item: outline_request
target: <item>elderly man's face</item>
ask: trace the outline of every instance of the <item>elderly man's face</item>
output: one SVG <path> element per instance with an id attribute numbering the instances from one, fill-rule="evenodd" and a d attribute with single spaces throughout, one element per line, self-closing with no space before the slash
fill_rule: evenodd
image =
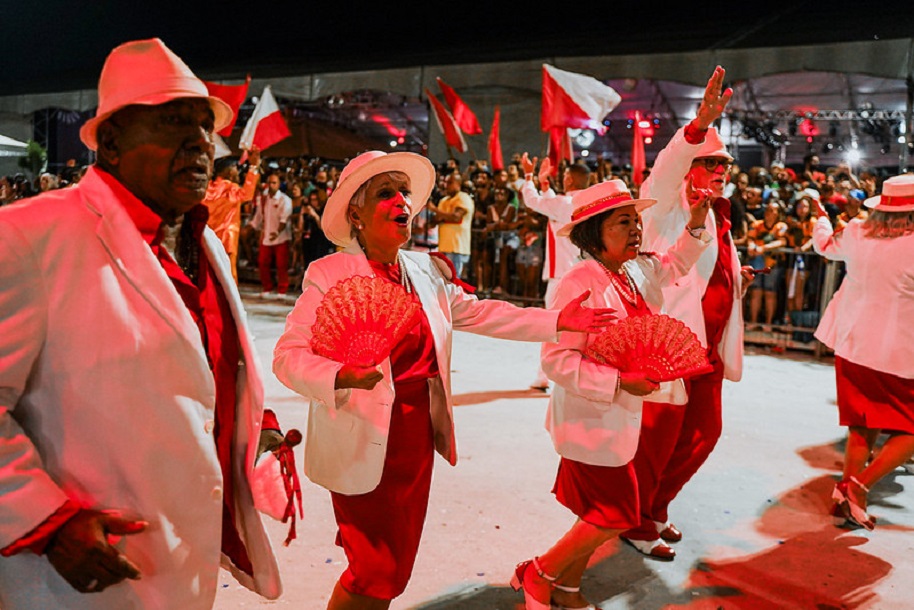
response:
<path id="1" fill-rule="evenodd" d="M 202 99 L 184 98 L 156 106 L 129 106 L 115 113 L 105 122 L 111 124 L 108 136 L 100 141 L 99 157 L 126 188 L 169 223 L 203 201 L 213 169 L 214 151 L 214 115 L 207 101 Z"/>

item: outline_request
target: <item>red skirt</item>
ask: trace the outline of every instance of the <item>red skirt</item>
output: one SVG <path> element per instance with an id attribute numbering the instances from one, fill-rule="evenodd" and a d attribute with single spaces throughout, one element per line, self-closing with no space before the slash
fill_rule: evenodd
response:
<path id="1" fill-rule="evenodd" d="M 856 364 L 836 355 L 835 364 L 839 423 L 843 426 L 849 426 L 900 432 L 914 435 L 914 379 L 904 378 Z"/>
<path id="2" fill-rule="evenodd" d="M 558 501 L 585 522 L 601 528 L 626 530 L 638 525 L 640 521 L 640 510 L 637 479 L 633 461 L 622 466 L 614 467 L 591 465 L 562 457 L 560 461 L 553 491 Z"/>
<path id="3" fill-rule="evenodd" d="M 430 414 L 429 388 L 427 379 L 395 383 L 396 398 L 393 405 L 386 456 L 381 480 L 377 488 L 365 494 L 351 496 L 330 492 L 338 528 L 337 544 L 344 549 L 349 565 L 340 578 L 340 583 L 348 592 L 379 599 L 392 600 L 404 591 L 412 572 L 426 516 L 434 457 L 433 435 Z"/>

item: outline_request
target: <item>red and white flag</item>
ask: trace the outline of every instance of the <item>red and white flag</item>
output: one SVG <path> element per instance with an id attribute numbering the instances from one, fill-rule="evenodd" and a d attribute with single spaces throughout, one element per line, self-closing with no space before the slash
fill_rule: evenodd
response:
<path id="1" fill-rule="evenodd" d="M 239 85 L 226 85 L 205 81 L 204 82 L 210 95 L 219 98 L 228 104 L 234 113 L 231 122 L 217 134 L 224 137 L 230 137 L 237 121 L 240 108 L 246 99 L 251 80 L 251 76 L 247 75 L 244 83 Z"/>
<path id="2" fill-rule="evenodd" d="M 541 130 L 550 134 L 550 145 L 549 156 L 552 162 L 553 173 L 557 174 L 560 160 L 566 159 L 573 162 L 569 136 L 566 129 L 594 129 L 601 133 L 605 132 L 605 127 L 602 123 L 603 118 L 619 105 L 621 96 L 613 89 L 591 76 L 565 71 L 543 63 Z"/>
<path id="3" fill-rule="evenodd" d="M 247 152 L 255 145 L 262 151 L 290 136 L 291 132 L 271 92 L 271 87 L 267 85 L 243 131 L 238 146 Z"/>
<path id="4" fill-rule="evenodd" d="M 504 164 L 502 150 L 500 142 L 500 108 L 496 104 L 494 112 L 494 116 L 491 130 L 489 135 L 488 144 L 489 156 L 493 171 L 499 171 L 504 169 Z"/>
<path id="5" fill-rule="evenodd" d="M 543 92 L 541 126 L 543 132 L 556 127 L 591 129 L 605 131 L 602 121 L 604 117 L 617 107 L 622 98 L 615 90 L 596 79 L 590 76 L 565 71 L 543 63 L 543 79 L 542 86 Z"/>
<path id="6" fill-rule="evenodd" d="M 440 77 L 436 79 L 458 127 L 467 135 L 477 135 L 482 134 L 482 130 L 475 114 L 463 100 L 459 96 L 454 89 L 442 81 Z"/>
<path id="7" fill-rule="evenodd" d="M 436 121 L 448 147 L 457 149 L 461 153 L 467 152 L 468 147 L 461 131 L 452 115 L 436 97 L 426 88 L 426 95 L 433 108 Z"/>

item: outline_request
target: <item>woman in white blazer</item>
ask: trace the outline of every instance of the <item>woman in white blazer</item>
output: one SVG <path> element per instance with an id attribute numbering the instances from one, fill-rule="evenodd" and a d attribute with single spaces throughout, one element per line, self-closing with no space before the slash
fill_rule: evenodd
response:
<path id="1" fill-rule="evenodd" d="M 885 180 L 880 194 L 863 202 L 873 210 L 865 221 L 852 221 L 839 231 L 833 231 L 828 215 L 818 201 L 819 215 L 813 233 L 813 243 L 817 252 L 830 259 L 845 262 L 847 272 L 839 289 L 831 300 L 815 333 L 818 339 L 834 350 L 839 422 L 848 428 L 843 475 L 833 491 L 835 506 L 832 513 L 838 525 L 846 524 L 873 529 L 875 520 L 866 512 L 868 491 L 871 487 L 914 455 L 914 332 L 910 323 L 914 316 L 914 269 L 910 266 L 914 252 L 914 174 L 906 174 Z M 890 436 L 871 460 L 877 437 L 884 432 Z"/>
<path id="2" fill-rule="evenodd" d="M 545 424 L 561 458 L 553 491 L 557 500 L 579 517 L 569 531 L 544 554 L 518 565 L 511 583 L 516 590 L 523 588 L 527 610 L 548 610 L 552 608 L 592 608 L 580 594 L 580 583 L 591 554 L 601 545 L 639 522 L 639 506 L 636 475 L 632 462 L 638 443 L 643 397 L 681 405 L 687 400 L 682 380 L 660 384 L 643 372 L 623 372 L 588 358 L 583 354 L 594 337 L 566 334 L 557 341 L 549 342 L 542 347 L 543 370 L 555 384 Z M 663 305 L 662 287 L 685 275 L 711 241 L 703 226 L 709 207 L 708 192 L 695 191 L 689 221 L 683 224 L 680 237 L 664 254 L 640 252 L 642 231 L 639 213 L 657 200 L 633 198 L 621 179 L 596 184 L 574 194 L 572 220 L 557 233 L 577 244 L 585 257 L 560 280 L 556 293 L 556 307 L 564 306 L 576 293 L 589 292 L 592 306 L 615 308 L 621 318 L 660 313 Z"/>
<path id="3" fill-rule="evenodd" d="M 409 241 L 412 218 L 424 207 L 435 180 L 435 169 L 427 159 L 416 154 L 369 151 L 357 157 L 344 168 L 338 185 L 328 200 L 321 225 L 328 238 L 344 250 L 315 261 L 308 267 L 300 296 L 275 347 L 273 370 L 285 385 L 311 400 L 305 445 L 305 473 L 312 481 L 330 490 L 339 531 L 337 541 L 345 550 L 349 563 L 334 590 L 327 608 L 388 608 L 391 600 L 402 593 L 410 577 L 424 523 L 435 450 L 454 465 L 456 454 L 450 383 L 451 332 L 453 328 L 500 338 L 539 342 L 556 339 L 561 330 L 593 331 L 614 320 L 611 310 L 582 309 L 583 294 L 561 312 L 536 308 L 519 308 L 502 301 L 480 301 L 464 289 L 445 260 L 425 253 L 400 250 Z M 355 367 L 317 355 L 311 348 L 312 329 L 322 297 L 339 281 L 355 276 L 376 276 L 399 284 L 423 306 L 420 321 L 395 348 L 392 354 L 377 366 Z"/>

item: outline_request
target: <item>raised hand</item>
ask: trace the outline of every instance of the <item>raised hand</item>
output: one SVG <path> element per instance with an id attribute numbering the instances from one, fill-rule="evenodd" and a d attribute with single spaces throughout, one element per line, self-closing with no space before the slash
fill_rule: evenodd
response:
<path id="1" fill-rule="evenodd" d="M 546 191 L 549 186 L 549 177 L 551 173 L 551 160 L 547 157 L 542 161 L 538 175 L 538 179 L 540 184 L 541 190 Z"/>
<path id="2" fill-rule="evenodd" d="M 534 156 L 532 160 L 529 157 L 527 152 L 524 152 L 521 159 L 522 168 L 525 175 L 533 173 L 538 159 Z"/>
<path id="3" fill-rule="evenodd" d="M 113 513 L 86 509 L 79 512 L 62 526 L 47 547 L 46 554 L 48 560 L 59 574 L 78 591 L 85 593 L 99 592 L 126 579 L 138 580 L 141 576 L 139 568 L 109 543 L 109 537 L 136 534 L 146 530 L 147 522 L 125 519 Z"/>
<path id="4" fill-rule="evenodd" d="M 722 91 L 725 71 L 721 66 L 717 66 L 709 80 L 695 119 L 695 127 L 701 130 L 707 130 L 722 114 L 733 93 L 731 88 Z"/>
<path id="5" fill-rule="evenodd" d="M 713 193 L 711 189 L 694 187 L 690 176 L 686 186 L 686 194 L 690 207 L 690 220 L 687 227 L 693 228 L 697 228 L 704 225 L 713 199 Z"/>
<path id="6" fill-rule="evenodd" d="M 595 308 L 583 307 L 583 303 L 590 295 L 590 291 L 585 291 L 563 307 L 558 318 L 557 331 L 568 331 L 594 333 L 599 332 L 617 319 L 613 308 Z"/>

